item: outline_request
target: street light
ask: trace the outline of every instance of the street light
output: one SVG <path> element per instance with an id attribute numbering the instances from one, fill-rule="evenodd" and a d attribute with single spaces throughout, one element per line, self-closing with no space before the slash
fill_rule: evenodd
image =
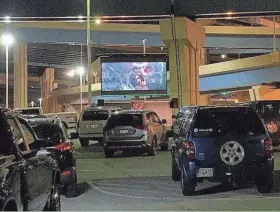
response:
<path id="1" fill-rule="evenodd" d="M 83 74 L 85 73 L 85 69 L 83 67 L 79 67 L 75 70 L 72 70 L 66 74 L 70 77 L 74 77 L 77 73 L 80 77 L 80 106 L 82 112 L 83 104 L 83 88 L 82 90 L 83 82 Z"/>
<path id="2" fill-rule="evenodd" d="M 6 106 L 8 109 L 9 103 L 8 104 L 9 100 L 9 98 L 8 100 L 9 94 L 9 87 L 8 82 L 9 78 L 8 77 L 9 61 L 8 54 L 9 56 L 9 46 L 13 44 L 14 43 L 14 39 L 12 35 L 10 34 L 3 34 L 1 39 L 3 44 L 4 46 L 5 44 L 6 50 Z"/>

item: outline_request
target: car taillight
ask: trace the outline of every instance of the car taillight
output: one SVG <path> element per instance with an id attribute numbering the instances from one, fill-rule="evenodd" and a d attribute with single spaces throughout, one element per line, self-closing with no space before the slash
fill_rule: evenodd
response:
<path id="1" fill-rule="evenodd" d="M 193 142 L 191 141 L 187 141 L 189 142 L 184 142 L 183 145 L 183 149 L 184 149 L 187 156 L 188 160 L 194 160 L 195 158 L 195 147 Z"/>
<path id="2" fill-rule="evenodd" d="M 62 152 L 67 151 L 72 149 L 72 148 L 71 144 L 70 144 L 66 142 L 63 142 L 55 146 L 56 149 Z"/>
<path id="3" fill-rule="evenodd" d="M 264 142 L 265 155 L 268 157 L 271 157 L 273 154 L 273 150 L 272 141 L 269 137 L 265 139 Z"/>

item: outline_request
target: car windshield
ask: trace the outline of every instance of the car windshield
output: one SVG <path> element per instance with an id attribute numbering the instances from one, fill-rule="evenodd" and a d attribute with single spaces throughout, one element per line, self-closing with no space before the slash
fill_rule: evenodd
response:
<path id="1" fill-rule="evenodd" d="M 108 112 L 109 111 L 84 111 L 83 115 L 82 116 L 82 121 L 87 121 L 102 120 L 107 120 L 109 115 Z"/>
<path id="2" fill-rule="evenodd" d="M 34 127 L 33 128 L 36 134 L 39 139 L 43 139 L 57 137 L 63 140 L 67 139 L 65 134 L 61 128 L 61 127 L 55 124 L 40 124 Z"/>
<path id="3" fill-rule="evenodd" d="M 143 125 L 143 121 L 142 114 L 112 114 L 109 119 L 107 123 L 106 130 L 109 130 L 115 127 L 120 126 L 127 126 L 136 127 L 141 126 Z"/>
<path id="4" fill-rule="evenodd" d="M 243 136 L 249 136 L 256 135 L 265 134 L 265 129 L 260 119 L 257 114 L 253 111 L 240 111 L 236 110 L 228 111 L 230 110 L 213 111 L 206 110 L 202 111 L 199 111 L 193 128 L 193 137 L 210 137 L 223 135 L 230 134 L 235 134 Z"/>

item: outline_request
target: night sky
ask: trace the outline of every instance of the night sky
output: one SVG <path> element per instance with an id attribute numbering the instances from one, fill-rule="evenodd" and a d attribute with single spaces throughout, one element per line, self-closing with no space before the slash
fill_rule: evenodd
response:
<path id="1" fill-rule="evenodd" d="M 43 17 L 72 16 L 86 15 L 86 0 L 1 0 L 0 16 L 8 16 Z M 176 15 L 181 16 L 192 16 L 197 14 L 212 13 L 221 13 L 229 11 L 238 12 L 280 11 L 280 0 L 175 0 L 175 7 Z M 170 14 L 171 8 L 171 0 L 92 0 L 92 15 L 106 15 L 110 16 L 129 15 L 157 15 Z"/>

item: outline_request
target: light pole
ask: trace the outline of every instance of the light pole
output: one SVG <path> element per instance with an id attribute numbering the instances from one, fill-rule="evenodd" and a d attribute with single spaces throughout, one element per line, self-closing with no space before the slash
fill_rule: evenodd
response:
<path id="1" fill-rule="evenodd" d="M 70 77 L 73 77 L 78 74 L 80 78 L 80 107 L 82 112 L 83 106 L 83 74 L 85 73 L 85 69 L 82 67 L 77 68 L 76 70 L 72 70 L 66 74 Z"/>
<path id="2" fill-rule="evenodd" d="M 79 73 L 80 79 L 80 108 L 82 113 L 83 105 L 83 87 L 82 89 L 83 83 L 83 76 L 84 72 L 85 72 L 83 67 L 79 67 L 77 70 L 78 75 Z"/>
<path id="3" fill-rule="evenodd" d="M 8 81 L 9 79 L 8 75 L 9 63 L 9 57 L 8 59 L 9 53 L 9 46 L 13 44 L 14 43 L 14 39 L 12 35 L 8 34 L 4 34 L 3 36 L 2 34 L 2 43 L 5 45 L 6 49 L 6 108 L 10 107 L 9 106 L 9 85 Z"/>

